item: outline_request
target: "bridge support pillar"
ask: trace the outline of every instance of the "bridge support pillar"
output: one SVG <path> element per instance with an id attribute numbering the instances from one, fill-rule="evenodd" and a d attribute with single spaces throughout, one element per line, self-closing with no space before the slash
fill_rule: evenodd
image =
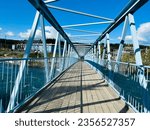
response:
<path id="1" fill-rule="evenodd" d="M 122 32 L 121 39 L 120 43 L 119 48 L 116 59 L 115 70 L 113 71 L 118 72 L 119 67 L 119 63 L 121 60 L 122 53 L 125 40 L 126 32 L 127 32 L 128 22 L 128 17 L 126 16 L 123 28 Z"/>
<path id="2" fill-rule="evenodd" d="M 128 14 L 129 21 L 131 33 L 133 42 L 134 51 L 136 63 L 137 67 L 138 65 L 138 70 L 137 74 L 138 72 L 139 81 L 140 85 L 145 89 L 142 89 L 142 93 L 143 97 L 142 96 L 144 107 L 144 112 L 147 112 L 147 107 L 149 106 L 148 104 L 147 97 L 148 99 L 147 84 L 144 73 L 145 73 L 144 70 L 145 72 L 144 67 L 142 61 L 141 53 L 138 40 L 136 27 L 135 25 L 134 16 L 132 14 Z"/>
<path id="3" fill-rule="evenodd" d="M 102 57 L 102 64 L 100 65 L 104 65 L 104 60 L 107 47 L 107 44 L 105 42 L 104 45 Z"/>
<path id="4" fill-rule="evenodd" d="M 61 58 L 61 35 L 58 40 L 58 44 L 59 52 L 59 58 Z"/>
<path id="5" fill-rule="evenodd" d="M 49 70 L 48 69 L 48 62 L 47 49 L 46 41 L 45 28 L 44 18 L 41 14 L 40 19 L 41 23 L 42 37 L 43 46 L 44 56 L 44 62 L 45 68 L 46 82 L 50 81 L 49 80 L 48 75 Z"/>
<path id="6" fill-rule="evenodd" d="M 99 63 L 101 62 L 101 42 L 99 40 L 98 45 L 98 51 Z"/>
<path id="7" fill-rule="evenodd" d="M 52 58 L 50 71 L 49 80 L 51 80 L 53 78 L 54 68 L 55 61 L 56 59 L 55 60 L 57 48 L 58 44 L 58 40 L 60 36 L 59 32 L 57 32 L 57 35 L 55 41 L 55 45 L 53 53 L 53 57 Z"/>
<path id="8" fill-rule="evenodd" d="M 96 57 L 97 54 L 96 45 L 94 45 L 94 54 Z"/>
<path id="9" fill-rule="evenodd" d="M 110 40 L 108 32 L 106 35 L 106 39 L 107 49 L 108 63 L 108 69 L 111 70 L 111 60 L 110 47 Z"/>
<path id="10" fill-rule="evenodd" d="M 67 61 L 67 68 L 70 64 L 70 58 L 71 46 L 72 45 L 68 44 L 68 48 Z"/>
<path id="11" fill-rule="evenodd" d="M 62 70 L 64 70 L 65 66 L 66 53 L 67 41 L 65 39 L 64 43 L 63 52 L 62 58 L 63 58 Z"/>
<path id="12" fill-rule="evenodd" d="M 144 69 L 142 61 L 141 52 L 139 45 L 137 34 L 136 26 L 135 25 L 134 16 L 132 14 L 128 14 L 128 16 L 130 27 L 132 38 L 133 43 L 134 51 L 135 56 L 136 64 L 139 68 L 138 69 L 139 82 L 141 86 L 143 86 L 145 89 L 147 86 L 147 85 L 144 74 Z"/>
<path id="13" fill-rule="evenodd" d="M 6 112 L 8 112 L 14 108 L 16 100 L 17 95 L 19 90 L 19 87 L 23 74 L 26 64 L 26 61 L 29 56 L 31 50 L 32 44 L 34 39 L 38 24 L 40 16 L 40 14 L 37 10 L 34 20 L 30 34 L 27 44 L 25 52 L 23 58 L 24 59 L 21 63 L 17 77 L 15 83 L 12 93 L 10 97 L 10 99 Z"/>

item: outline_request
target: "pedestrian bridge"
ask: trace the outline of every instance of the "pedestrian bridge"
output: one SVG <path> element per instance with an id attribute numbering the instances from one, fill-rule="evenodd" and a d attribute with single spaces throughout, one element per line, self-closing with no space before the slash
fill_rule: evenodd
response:
<path id="1" fill-rule="evenodd" d="M 56 0 L 28 0 L 36 10 L 36 13 L 24 54 L 23 58 L 19 59 L 0 59 L 0 112 L 4 112 L 41 113 L 57 112 L 70 113 L 121 113 L 150 112 L 150 70 L 150 66 L 143 65 L 141 51 L 136 31 L 136 26 L 134 18 L 134 13 L 149 1 L 147 0 L 133 0 L 128 3 L 116 18 L 112 19 L 91 14 L 74 10 L 59 7 L 50 5 L 53 2 L 59 2 Z M 69 25 L 61 26 L 51 12 L 49 8 L 77 14 L 100 19 L 102 22 Z M 30 53 L 35 36 L 39 23 L 42 35 L 42 40 L 44 53 L 44 57 L 40 58 L 29 58 Z M 128 26 L 131 33 L 135 63 L 130 63 L 122 62 L 121 58 L 123 54 L 123 49 L 126 43 L 125 38 Z M 48 23 L 56 29 L 57 33 L 55 40 L 55 45 L 52 57 L 48 57 L 47 52 L 45 25 L 44 20 L 47 20 Z M 122 22 L 123 24 L 122 34 L 116 56 L 113 60 L 110 46 L 110 38 L 109 34 L 115 30 Z M 101 34 L 94 31 L 85 30 L 73 28 L 72 27 L 90 26 L 97 24 L 110 24 Z M 79 37 L 89 37 L 98 34 L 99 37 L 93 42 L 85 43 L 78 42 Z M 89 33 L 89 35 L 82 35 L 68 36 L 65 30 L 68 30 L 85 33 Z M 78 39 L 74 43 L 71 37 Z"/>

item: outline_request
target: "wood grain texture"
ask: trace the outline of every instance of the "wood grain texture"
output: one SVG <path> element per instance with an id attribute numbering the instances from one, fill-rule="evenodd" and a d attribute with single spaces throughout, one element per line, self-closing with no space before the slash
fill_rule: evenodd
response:
<path id="1" fill-rule="evenodd" d="M 66 71 L 64 75 L 57 79 L 57 81 L 51 88 L 51 85 L 46 89 L 37 97 L 20 112 L 26 113 L 24 112 L 35 113 L 120 113 L 133 113 L 134 111 L 129 107 L 128 107 L 125 103 L 115 92 L 95 70 L 91 69 L 89 65 L 84 62 L 78 62 L 70 68 L 70 69 Z"/>

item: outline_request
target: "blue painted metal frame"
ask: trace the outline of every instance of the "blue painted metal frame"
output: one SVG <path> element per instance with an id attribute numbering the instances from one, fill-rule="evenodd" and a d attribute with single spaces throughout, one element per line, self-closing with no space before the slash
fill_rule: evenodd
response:
<path id="1" fill-rule="evenodd" d="M 128 16 L 126 16 L 123 28 L 120 42 L 119 49 L 117 54 L 116 61 L 118 63 L 118 64 L 115 65 L 115 72 L 117 72 L 118 71 L 119 63 L 118 62 L 122 61 L 121 60 L 122 53 L 123 51 L 123 47 L 125 42 L 125 38 L 127 30 L 128 20 Z"/>
<path id="2" fill-rule="evenodd" d="M 24 69 L 26 65 L 26 61 L 22 61 L 21 66 L 20 66 L 18 74 L 16 80 L 15 85 L 12 92 L 8 106 L 7 111 L 8 113 L 15 105 L 15 103 L 19 88 L 19 86 L 24 70 Z M 32 28 L 30 34 L 28 42 L 26 48 L 23 58 L 28 58 L 29 56 L 33 41 L 36 31 L 40 17 L 40 14 L 37 10 L 35 17 Z"/>
<path id="3" fill-rule="evenodd" d="M 55 41 L 55 45 L 53 53 L 53 58 L 51 62 L 51 66 L 50 70 L 49 79 L 50 80 L 53 78 L 54 66 L 56 54 L 57 49 L 58 45 L 58 43 L 60 35 L 58 31 L 57 34 Z"/>
<path id="4" fill-rule="evenodd" d="M 48 66 L 48 61 L 47 57 L 48 59 L 47 51 L 46 38 L 45 29 L 44 18 L 41 14 L 40 19 L 41 23 L 42 37 L 43 44 L 44 56 L 45 62 L 44 60 L 45 67 L 45 71 L 46 79 L 47 83 L 49 81 L 48 74 L 49 71 Z"/>
<path id="5" fill-rule="evenodd" d="M 42 0 L 27 0 L 40 12 L 51 25 L 57 30 L 60 34 L 73 48 L 78 55 L 79 55 L 76 49 L 71 41 L 67 35 L 59 24 L 55 18 L 48 9 L 48 8 Z"/>

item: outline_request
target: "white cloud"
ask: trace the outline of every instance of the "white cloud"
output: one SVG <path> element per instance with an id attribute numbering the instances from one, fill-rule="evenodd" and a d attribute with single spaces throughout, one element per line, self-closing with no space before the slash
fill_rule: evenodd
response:
<path id="1" fill-rule="evenodd" d="M 21 32 L 19 33 L 19 37 L 21 37 L 23 39 L 27 39 L 29 36 L 30 32 L 29 28 L 26 32 Z"/>
<path id="2" fill-rule="evenodd" d="M 150 43 L 150 22 L 145 23 L 141 24 L 137 30 L 137 36 L 140 43 L 143 44 Z M 132 42 L 132 36 L 131 35 L 127 35 L 125 39 L 127 43 L 128 42 Z M 118 40 L 121 40 L 121 37 L 118 37 Z"/>
<path id="3" fill-rule="evenodd" d="M 140 41 L 150 43 L 150 22 L 146 22 L 148 23 L 141 24 L 139 28 L 137 30 L 138 38 Z"/>
<path id="4" fill-rule="evenodd" d="M 19 33 L 19 37 L 23 39 L 28 39 L 31 31 L 29 28 L 26 32 L 21 32 Z M 35 39 L 41 39 L 41 30 L 39 29 L 37 29 L 35 37 Z"/>
<path id="5" fill-rule="evenodd" d="M 125 40 L 127 43 L 131 43 L 132 41 L 132 36 L 131 35 L 127 35 L 125 38 Z M 118 37 L 118 40 L 121 40 L 121 37 Z M 138 39 L 139 41 L 139 38 Z"/>
<path id="6" fill-rule="evenodd" d="M 45 26 L 46 36 L 48 38 L 50 38 L 55 39 L 57 35 L 57 30 L 56 32 L 55 28 L 49 26 Z"/>
<path id="7" fill-rule="evenodd" d="M 52 38 L 52 39 L 56 38 L 57 32 L 54 28 L 49 26 L 45 26 L 46 39 L 47 38 Z M 21 32 L 19 33 L 19 37 L 23 39 L 28 39 L 31 31 L 29 28 L 26 32 Z M 38 28 L 36 32 L 35 39 L 41 39 L 42 37 L 42 33 L 40 28 Z"/>
<path id="8" fill-rule="evenodd" d="M 9 31 L 10 32 L 8 32 L 4 35 L 11 37 L 15 35 L 14 33 Z"/>
<path id="9" fill-rule="evenodd" d="M 132 36 L 131 35 L 127 35 L 125 38 L 125 42 L 130 43 L 132 42 Z M 121 40 L 121 37 L 118 37 L 118 40 Z"/>
<path id="10" fill-rule="evenodd" d="M 125 38 L 126 41 L 131 41 L 132 40 L 132 36 L 131 35 L 127 35 Z"/>
<path id="11" fill-rule="evenodd" d="M 0 32 L 2 30 L 1 26 L 0 28 Z"/>

